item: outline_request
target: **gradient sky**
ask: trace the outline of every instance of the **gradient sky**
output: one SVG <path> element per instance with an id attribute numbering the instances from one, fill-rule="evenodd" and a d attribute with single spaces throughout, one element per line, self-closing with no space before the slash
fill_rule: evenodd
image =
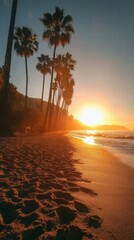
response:
<path id="1" fill-rule="evenodd" d="M 73 74 L 76 84 L 72 104 L 69 109 L 69 113 L 78 118 L 81 111 L 84 107 L 93 106 L 100 107 L 104 112 L 104 124 L 114 124 L 123 125 L 134 130 L 134 0 L 18 0 L 17 16 L 15 25 L 20 27 L 25 26 L 32 28 L 34 32 L 38 35 L 38 40 L 40 44 L 38 53 L 34 54 L 28 61 L 29 71 L 29 91 L 28 95 L 34 97 L 41 97 L 42 76 L 35 68 L 37 61 L 37 57 L 42 53 L 52 56 L 53 48 L 49 48 L 47 42 L 42 41 L 42 34 L 44 30 L 44 26 L 39 19 L 44 13 L 48 12 L 53 13 L 56 5 L 64 9 L 65 14 L 73 16 L 73 25 L 76 33 L 72 36 L 71 44 L 63 48 L 59 47 L 56 54 L 70 52 L 77 63 L 75 70 Z M 0 0 L 0 30 L 1 34 L 0 39 L 0 67 L 4 62 L 4 58 L 6 47 L 7 36 L 10 18 L 12 0 Z M 25 93 L 25 71 L 24 58 L 17 57 L 15 52 L 13 51 L 12 55 L 11 76 L 10 80 L 17 88 L 21 93 Z M 47 84 L 48 86 L 50 77 L 47 77 Z M 47 91 L 44 98 L 47 99 Z"/>

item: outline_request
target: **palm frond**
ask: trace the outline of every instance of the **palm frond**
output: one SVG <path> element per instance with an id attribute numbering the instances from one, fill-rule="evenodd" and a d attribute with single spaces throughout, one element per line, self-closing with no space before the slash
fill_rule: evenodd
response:
<path id="1" fill-rule="evenodd" d="M 44 15 L 42 19 L 41 17 L 40 20 L 45 26 L 46 27 L 50 27 L 52 25 L 53 19 L 52 15 L 49 13 L 44 13 L 46 14 L 42 14 Z"/>
<path id="2" fill-rule="evenodd" d="M 53 21 L 55 21 L 57 22 L 55 23 L 60 22 L 63 20 L 64 16 L 64 9 L 60 9 L 59 7 L 55 7 L 55 11 L 53 15 Z"/>
<path id="3" fill-rule="evenodd" d="M 70 24 L 69 24 L 65 26 L 65 32 L 72 33 L 74 33 L 74 30 L 72 25 Z"/>
<path id="4" fill-rule="evenodd" d="M 17 27 L 14 36 L 15 43 L 14 44 L 14 50 L 16 50 L 17 55 L 30 57 L 31 55 L 32 57 L 33 53 L 37 51 L 38 50 L 38 46 L 39 44 L 37 40 L 37 35 L 35 34 L 33 34 L 32 29 L 25 27 L 19 28 L 21 27 Z"/>
<path id="5" fill-rule="evenodd" d="M 71 16 L 69 15 L 67 15 L 66 17 L 65 15 L 62 25 L 65 26 L 69 23 L 73 22 L 73 20 Z"/>
<path id="6" fill-rule="evenodd" d="M 44 40 L 48 40 L 51 36 L 51 32 L 48 28 L 48 30 L 44 31 L 42 36 Z"/>
<path id="7" fill-rule="evenodd" d="M 62 33 L 61 36 L 61 44 L 64 48 L 65 45 L 70 43 L 71 38 L 70 34 L 66 33 Z"/>

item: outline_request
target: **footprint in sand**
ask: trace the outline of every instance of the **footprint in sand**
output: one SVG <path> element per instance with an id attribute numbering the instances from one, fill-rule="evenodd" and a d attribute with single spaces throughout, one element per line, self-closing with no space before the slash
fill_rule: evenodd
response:
<path id="1" fill-rule="evenodd" d="M 53 201 L 59 205 L 62 204 L 67 205 L 69 203 L 66 199 L 62 198 L 53 198 Z"/>
<path id="2" fill-rule="evenodd" d="M 94 195 L 94 196 L 98 194 L 96 193 L 91 189 L 83 187 L 80 187 L 80 190 L 86 193 L 89 193 L 90 195 Z"/>
<path id="3" fill-rule="evenodd" d="M 18 196 L 21 198 L 25 198 L 29 195 L 28 194 L 27 190 L 25 190 L 21 189 L 23 190 L 18 190 Z"/>
<path id="4" fill-rule="evenodd" d="M 45 232 L 43 231 L 45 231 L 43 226 L 41 225 L 34 228 L 30 229 L 28 229 L 22 232 L 22 239 L 25 240 L 34 240 L 38 239 L 39 236 Z"/>
<path id="5" fill-rule="evenodd" d="M 11 199 L 12 202 L 20 202 L 21 200 L 18 196 L 18 191 L 14 188 L 6 192 L 6 197 L 10 199 Z"/>
<path id="6" fill-rule="evenodd" d="M 64 206 L 59 206 L 56 210 L 57 213 L 61 224 L 68 224 L 76 218 L 76 214 L 75 210 L 71 209 L 71 208 Z"/>
<path id="7" fill-rule="evenodd" d="M 71 187 L 70 186 L 69 191 L 73 192 L 77 192 L 81 190 L 80 189 L 79 187 Z"/>
<path id="8" fill-rule="evenodd" d="M 51 200 L 52 198 L 52 193 L 50 192 L 46 192 L 48 193 L 40 193 L 36 195 L 36 198 L 40 200 L 44 200 L 46 199 L 49 200 L 47 199 Z"/>
<path id="9" fill-rule="evenodd" d="M 46 231 L 49 232 L 54 228 L 55 228 L 55 224 L 54 221 L 48 220 L 46 223 Z"/>
<path id="10" fill-rule="evenodd" d="M 90 227 L 97 228 L 101 227 L 102 221 L 103 223 L 103 219 L 102 219 L 97 215 L 90 215 L 86 217 L 85 220 L 86 224 Z"/>
<path id="11" fill-rule="evenodd" d="M 77 211 L 85 213 L 88 213 L 89 211 L 88 207 L 84 204 L 78 201 L 74 201 L 74 207 L 75 207 Z"/>
<path id="12" fill-rule="evenodd" d="M 77 226 L 73 226 L 74 225 L 70 226 L 66 226 L 61 229 L 58 229 L 57 232 L 56 236 L 56 240 L 64 240 L 62 239 L 69 240 L 78 240 L 91 239 L 93 237 L 92 234 L 88 233 L 85 233 L 84 230 L 81 229 Z M 87 235 L 87 237 L 83 237 L 86 235 Z"/>
<path id="13" fill-rule="evenodd" d="M 23 224 L 27 227 L 31 225 L 34 221 L 38 219 L 39 215 L 38 214 L 34 212 L 34 213 L 31 214 L 26 216 L 20 216 L 19 220 L 21 224 Z"/>
<path id="14" fill-rule="evenodd" d="M 18 214 L 17 209 L 16 211 L 16 206 L 10 202 L 5 201 L 1 201 L 3 202 L 0 202 L 0 212 L 2 215 L 3 221 L 5 224 L 9 224 L 11 223 L 17 218 Z"/>
<path id="15" fill-rule="evenodd" d="M 71 201 L 75 198 L 69 193 L 60 191 L 55 191 L 53 192 L 54 194 L 57 198 L 61 198 L 65 199 L 69 201 Z"/>
<path id="16" fill-rule="evenodd" d="M 22 213 L 27 214 L 31 213 L 40 207 L 39 206 L 39 205 L 37 201 L 33 200 L 25 200 L 24 203 L 24 207 L 21 209 Z"/>

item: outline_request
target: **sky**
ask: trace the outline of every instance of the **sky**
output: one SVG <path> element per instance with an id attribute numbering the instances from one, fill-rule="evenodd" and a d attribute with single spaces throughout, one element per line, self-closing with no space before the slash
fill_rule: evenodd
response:
<path id="1" fill-rule="evenodd" d="M 103 124 L 116 124 L 125 126 L 134 130 L 134 0 L 18 0 L 17 14 L 16 19 L 15 26 L 20 27 L 24 26 L 32 28 L 33 32 L 37 34 L 39 43 L 39 50 L 32 57 L 28 59 L 29 79 L 29 85 L 28 96 L 39 98 L 41 97 L 42 81 L 42 75 L 36 70 L 37 58 L 41 54 L 49 54 L 52 58 L 53 48 L 48 47 L 48 43 L 42 40 L 42 34 L 44 30 L 44 26 L 39 19 L 47 12 L 54 13 L 56 5 L 64 9 L 65 15 L 71 15 L 73 19 L 73 25 L 75 32 L 72 36 L 71 43 L 63 48 L 58 46 L 57 54 L 70 52 L 77 63 L 73 75 L 75 82 L 74 95 L 69 110 L 69 114 L 73 114 L 74 118 L 79 118 L 83 109 L 91 107 L 96 107 L 102 110 L 103 116 Z M 0 39 L 0 66 L 3 66 L 6 47 L 6 43 L 10 19 L 12 0 L 0 0 L 0 30 L 1 34 Z M 16 86 L 18 91 L 25 94 L 25 65 L 24 58 L 17 56 L 13 49 L 12 54 L 12 60 L 10 77 L 10 81 Z M 46 87 L 44 99 L 47 100 L 48 96 L 48 89 L 50 81 L 50 75 L 46 80 Z"/>

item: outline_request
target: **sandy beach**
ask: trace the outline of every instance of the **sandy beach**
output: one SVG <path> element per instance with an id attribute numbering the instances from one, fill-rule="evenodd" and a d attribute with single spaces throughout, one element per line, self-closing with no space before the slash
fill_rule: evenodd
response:
<path id="1" fill-rule="evenodd" d="M 74 154 L 74 158 L 79 159 L 79 163 L 76 165 L 78 171 L 82 172 L 83 178 L 91 181 L 90 186 L 99 195 L 95 198 L 90 198 L 90 205 L 97 214 L 103 218 L 103 222 L 99 232 L 100 239 L 112 239 L 109 237 L 113 237 L 113 239 L 122 240 L 134 240 L 134 177 L 134 169 L 124 164 L 114 155 L 108 151 L 104 148 L 98 145 L 86 144 L 82 140 L 71 138 L 71 142 L 77 146 L 77 149 Z M 89 201 L 86 195 L 77 196 L 75 197 L 79 197 L 79 200 L 86 202 L 86 205 Z M 89 185 L 82 181 L 79 185 L 89 187 Z M 104 230 L 104 233 L 110 233 L 110 235 L 104 237 L 102 230 Z"/>
<path id="2" fill-rule="evenodd" d="M 133 203 L 132 179 L 134 171 L 122 164 L 111 154 L 98 146 L 88 145 L 77 139 L 72 138 L 68 134 L 58 133 L 51 133 L 43 136 L 23 136 L 12 138 L 0 138 L 0 240 L 32 240 L 36 239 L 41 240 L 85 240 L 90 239 L 97 240 L 132 240 L 132 223 L 133 212 L 131 208 Z"/>

